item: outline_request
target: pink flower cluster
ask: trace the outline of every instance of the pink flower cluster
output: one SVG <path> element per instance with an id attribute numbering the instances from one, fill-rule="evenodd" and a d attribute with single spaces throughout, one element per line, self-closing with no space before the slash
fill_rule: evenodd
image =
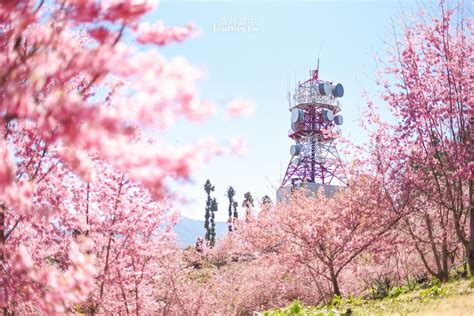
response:
<path id="1" fill-rule="evenodd" d="M 142 44 L 155 44 L 161 46 L 167 45 L 174 42 L 181 42 L 195 35 L 196 35 L 194 28 L 190 25 L 183 27 L 166 27 L 162 21 L 158 21 L 152 24 L 146 22 L 139 24 L 136 31 L 137 37 L 138 42 Z"/>

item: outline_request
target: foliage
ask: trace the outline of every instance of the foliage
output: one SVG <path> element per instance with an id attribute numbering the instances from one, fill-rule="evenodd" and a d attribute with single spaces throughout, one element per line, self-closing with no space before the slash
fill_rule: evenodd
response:
<path id="1" fill-rule="evenodd" d="M 424 313 L 430 313 L 458 314 L 474 308 L 474 294 L 473 290 L 469 288 L 468 282 L 464 280 L 459 280 L 442 287 L 436 285 L 428 289 L 420 289 L 412 291 L 403 291 L 395 297 L 380 299 L 359 299 L 351 298 L 343 299 L 339 298 L 327 305 L 314 307 L 306 306 L 302 306 L 297 315 L 349 315 L 348 310 L 353 315 L 372 315 Z M 261 314 L 270 316 L 277 315 L 291 315 L 289 310 L 292 305 L 283 308 L 264 312 Z"/>
<path id="2" fill-rule="evenodd" d="M 391 289 L 390 290 L 388 294 L 388 297 L 392 298 L 396 298 L 401 295 L 406 293 L 406 288 L 402 286 L 398 286 L 400 287 L 394 287 Z"/>
<path id="3" fill-rule="evenodd" d="M 445 295 L 446 289 L 441 286 L 437 285 L 435 285 L 430 288 L 420 291 L 420 295 L 422 298 L 431 297 L 437 297 Z"/>
<path id="4" fill-rule="evenodd" d="M 381 299 L 387 297 L 391 293 L 392 287 L 391 279 L 387 277 L 383 276 L 383 277 L 375 279 L 374 280 L 370 289 L 370 293 L 371 298 L 376 299 Z"/>

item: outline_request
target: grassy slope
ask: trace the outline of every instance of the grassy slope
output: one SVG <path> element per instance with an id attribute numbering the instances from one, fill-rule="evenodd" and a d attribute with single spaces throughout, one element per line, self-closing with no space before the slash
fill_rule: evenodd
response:
<path id="1" fill-rule="evenodd" d="M 474 280 L 470 280 L 460 280 L 441 285 L 436 285 L 426 289 L 419 289 L 403 292 L 393 294 L 389 297 L 379 300 L 364 300 L 360 299 L 342 300 L 330 306 L 316 308 L 304 307 L 296 301 L 286 308 L 279 310 L 262 313 L 267 316 L 295 315 L 343 315 L 349 307 L 352 311 L 352 315 L 474 315 Z"/>

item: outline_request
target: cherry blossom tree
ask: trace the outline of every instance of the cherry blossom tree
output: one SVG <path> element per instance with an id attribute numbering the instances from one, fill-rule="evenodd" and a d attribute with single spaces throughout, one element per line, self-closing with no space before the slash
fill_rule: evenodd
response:
<path id="1" fill-rule="evenodd" d="M 211 259 L 223 266 L 237 264 L 241 270 L 249 269 L 249 273 L 256 271 L 259 264 L 266 267 L 274 277 L 272 285 L 280 287 L 280 282 L 286 284 L 281 293 L 274 293 L 270 301 L 275 302 L 277 297 L 283 302 L 289 297 L 303 299 L 311 305 L 329 301 L 333 295 L 341 295 L 344 289 L 349 293 L 361 293 L 364 289 L 365 284 L 348 281 L 359 275 L 357 263 L 377 260 L 381 263 L 386 255 L 398 241 L 394 229 L 406 213 L 410 195 L 391 196 L 384 188 L 383 176 L 371 176 L 361 171 L 353 173 L 351 185 L 329 198 L 322 193 L 314 195 L 302 190 L 293 192 L 284 203 L 273 205 L 265 204 L 252 220 L 240 222 L 237 230 L 222 240 L 210 254 Z M 295 280 L 312 288 L 314 295 L 310 298 L 289 286 Z M 255 283 L 253 298 L 262 295 Z M 281 271 L 280 279 L 275 271 Z"/>
<path id="2" fill-rule="evenodd" d="M 77 240 L 83 237 L 93 241 L 95 245 L 88 251 L 95 255 L 97 271 L 95 278 L 95 287 L 85 304 L 79 306 L 87 313 L 102 312 L 134 314 L 151 313 L 162 308 L 154 296 L 160 287 L 156 281 L 164 272 L 165 266 L 161 263 L 178 250 L 175 244 L 172 228 L 177 220 L 177 214 L 170 211 L 169 206 L 165 201 L 158 202 L 153 199 L 150 193 L 132 182 L 123 175 L 115 173 L 106 167 L 100 173 L 103 179 L 93 183 L 84 184 L 73 193 L 75 205 L 74 210 L 80 210 L 76 217 L 80 218 L 80 225 L 76 229 Z"/>
<path id="3" fill-rule="evenodd" d="M 173 222 L 173 218 L 162 219 L 167 207 L 158 203 L 169 195 L 166 183 L 172 179 L 187 179 L 195 168 L 219 150 L 214 143 L 207 141 L 177 149 L 158 139 L 149 140 L 150 131 L 166 128 L 177 118 L 184 117 L 192 121 L 202 120 L 212 113 L 212 105 L 200 98 L 197 87 L 202 72 L 182 58 L 166 60 L 153 47 L 179 42 L 196 34 L 192 27 L 165 27 L 162 21 L 150 24 L 140 21 L 144 15 L 154 9 L 154 4 L 148 1 L 4 1 L 0 7 L 0 61 L 2 71 L 0 81 L 0 157 L 0 305 L 4 314 L 16 311 L 54 313 L 70 312 L 74 308 L 105 311 L 118 310 L 137 313 L 146 309 L 152 297 L 151 278 L 158 270 L 152 258 L 162 255 L 167 233 L 160 238 L 152 237 L 154 228 L 163 229 Z M 139 194 L 145 200 L 136 201 Z M 116 288 L 109 285 L 118 281 Z"/>
<path id="4" fill-rule="evenodd" d="M 466 16 L 461 2 L 448 10 L 444 1 L 441 0 L 437 16 L 427 17 L 424 12 L 420 12 L 419 17 L 410 22 L 406 22 L 401 35 L 395 35 L 396 42 L 393 50 L 389 51 L 389 56 L 379 83 L 384 89 L 382 96 L 388 103 L 398 121 L 391 128 L 390 137 L 386 139 L 396 149 L 388 159 L 399 162 L 399 181 L 401 185 L 409 185 L 416 194 L 413 198 L 413 208 L 420 217 L 413 223 L 425 233 L 409 228 L 414 226 L 408 218 L 405 227 L 419 246 L 420 238 L 429 243 L 436 267 L 433 271 L 427 263 L 427 269 L 442 279 L 447 279 L 448 260 L 456 247 L 453 234 L 457 236 L 465 251 L 472 274 L 474 270 L 474 218 L 472 192 L 472 139 L 469 130 L 469 118 L 472 101 L 472 81 L 468 80 L 472 69 L 468 61 L 472 54 L 472 47 L 467 34 L 471 20 Z M 418 249 L 423 260 L 424 249 Z"/>
<path id="5" fill-rule="evenodd" d="M 396 225 L 406 212 L 407 202 L 406 197 L 400 197 L 395 201 L 382 190 L 383 184 L 376 178 L 365 175 L 352 178 L 349 187 L 328 198 L 321 192 L 315 196 L 307 195 L 304 191 L 293 193 L 289 202 L 277 206 L 272 212 L 275 212 L 282 231 L 292 243 L 294 260 L 302 263 L 316 276 L 324 276 L 331 284 L 333 294 L 340 296 L 342 292 L 340 288 L 339 277 L 349 265 L 362 253 L 370 248 L 378 250 L 373 253 L 382 253 L 386 244 L 380 242 L 387 239 L 381 239 Z"/>
<path id="6" fill-rule="evenodd" d="M 407 149 L 399 146 L 399 140 L 395 135 L 394 126 L 380 121 L 378 117 L 373 111 L 366 116 L 377 125 L 377 131 L 371 136 L 370 153 L 370 159 L 373 163 L 378 174 L 382 176 L 383 189 L 387 192 L 391 192 L 395 198 L 404 192 L 408 200 L 407 211 L 400 223 L 395 228 L 400 234 L 398 239 L 418 254 L 427 272 L 444 282 L 448 279 L 450 268 L 458 257 L 459 251 L 459 244 L 454 227 L 454 220 L 450 211 L 431 201 L 419 188 L 414 182 L 419 180 L 420 174 L 411 172 L 414 167 L 404 156 L 403 151 Z"/>

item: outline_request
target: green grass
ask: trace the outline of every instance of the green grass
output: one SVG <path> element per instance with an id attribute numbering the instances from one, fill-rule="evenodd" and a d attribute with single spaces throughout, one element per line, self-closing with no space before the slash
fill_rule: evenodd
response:
<path id="1" fill-rule="evenodd" d="M 348 310 L 353 313 L 351 315 L 474 315 L 474 280 L 457 280 L 442 284 L 434 284 L 433 286 L 423 289 L 420 288 L 411 290 L 405 287 L 392 288 L 386 298 L 376 300 L 357 298 L 352 297 L 344 299 L 337 297 L 325 306 L 311 307 L 304 306 L 301 302 L 295 301 L 285 308 L 277 310 L 262 312 L 263 316 L 304 315 L 349 315 Z"/>

